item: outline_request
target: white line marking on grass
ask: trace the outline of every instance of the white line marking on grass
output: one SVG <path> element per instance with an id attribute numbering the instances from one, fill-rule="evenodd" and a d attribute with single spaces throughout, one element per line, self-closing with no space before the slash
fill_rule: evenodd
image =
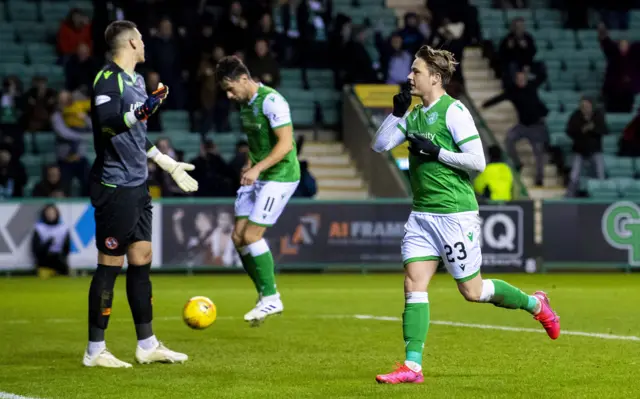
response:
<path id="1" fill-rule="evenodd" d="M 528 328 L 481 324 L 467 323 L 448 321 L 433 320 L 429 323 L 436 325 L 442 325 L 454 327 L 482 329 L 517 332 L 546 333 L 542 328 Z M 289 315 L 284 317 L 299 319 L 351 319 L 366 320 L 389 321 L 402 321 L 401 317 L 387 316 L 363 315 L 349 315 L 328 314 L 324 315 Z M 612 340 L 640 341 L 640 337 L 587 332 L 562 330 L 560 335 L 570 335 Z M 51 323 L 79 323 L 85 321 L 80 319 L 61 319 L 50 319 L 38 320 L 36 322 Z M 4 323 L 9 324 L 29 324 L 37 320 L 18 319 L 0 321 L 0 324 Z M 178 316 L 155 317 L 155 321 L 179 321 L 183 319 Z M 216 320 L 236 320 L 241 318 L 234 316 L 218 316 Z"/>
<path id="2" fill-rule="evenodd" d="M 39 398 L 23 396 L 14 394 L 7 392 L 0 391 L 0 399 L 37 399 Z"/>
<path id="3" fill-rule="evenodd" d="M 455 327 L 471 328 L 496 330 L 518 332 L 546 333 L 543 329 L 525 328 L 482 324 L 462 323 L 458 322 L 433 320 L 429 323 L 436 325 L 443 325 Z M 626 336 L 598 333 L 594 333 L 578 331 L 573 331 L 561 330 L 561 335 L 570 335 L 604 339 L 617 340 L 640 341 L 640 337 L 634 336 Z M 364 320 L 397 321 L 401 321 L 402 319 L 398 317 L 379 316 L 367 315 L 354 315 L 354 318 Z"/>

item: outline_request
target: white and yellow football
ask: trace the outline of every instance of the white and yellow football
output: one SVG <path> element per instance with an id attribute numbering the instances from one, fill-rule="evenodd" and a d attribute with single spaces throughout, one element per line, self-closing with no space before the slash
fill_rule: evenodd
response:
<path id="1" fill-rule="evenodd" d="M 183 320 L 191 329 L 204 329 L 213 324 L 217 316 L 217 309 L 215 304 L 209 298 L 202 296 L 196 296 L 189 299 L 185 305 L 183 311 Z"/>

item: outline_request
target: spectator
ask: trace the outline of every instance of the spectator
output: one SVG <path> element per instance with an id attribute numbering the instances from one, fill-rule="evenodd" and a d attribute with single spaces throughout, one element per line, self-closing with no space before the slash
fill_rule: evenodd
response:
<path id="1" fill-rule="evenodd" d="M 48 86 L 47 78 L 43 76 L 35 76 L 32 80 L 32 87 L 24 94 L 24 110 L 23 123 L 27 132 L 50 131 L 51 127 L 50 119 L 55 109 L 57 101 L 56 96 L 56 91 Z M 32 147 L 34 153 L 39 153 L 35 140 L 33 136 Z"/>
<path id="2" fill-rule="evenodd" d="M 494 145 L 488 148 L 489 160 L 484 171 L 477 176 L 474 181 L 474 189 L 477 195 L 484 198 L 496 201 L 509 201 L 512 199 L 513 185 L 513 176 L 510 166 L 504 162 L 502 150 L 499 146 Z"/>
<path id="3" fill-rule="evenodd" d="M 201 126 L 200 131 L 203 139 L 213 126 L 217 132 L 230 131 L 229 119 L 230 103 L 225 92 L 221 90 L 215 76 L 215 66 L 220 59 L 225 55 L 222 47 L 216 47 L 212 56 L 203 57 L 201 61 L 197 76 L 200 90 Z"/>
<path id="4" fill-rule="evenodd" d="M 27 182 L 27 176 L 25 167 L 20 161 L 12 157 L 11 152 L 4 146 L 0 148 L 0 199 L 6 199 L 19 198 L 23 197 L 24 191 L 24 187 Z"/>
<path id="5" fill-rule="evenodd" d="M 423 35 L 419 28 L 419 19 L 417 14 L 413 12 L 407 12 L 404 17 L 404 27 L 396 32 L 402 39 L 403 49 L 407 50 L 413 56 L 425 42 L 426 39 Z"/>
<path id="6" fill-rule="evenodd" d="M 483 109 L 507 100 L 511 101 L 515 108 L 518 116 L 518 123 L 507 132 L 506 145 L 510 156 L 514 161 L 518 170 L 522 167 L 514 144 L 523 139 L 527 139 L 532 146 L 536 164 L 535 182 L 536 186 L 543 186 L 545 145 L 549 136 L 543 118 L 548 114 L 548 110 L 537 94 L 538 87 L 546 80 L 546 73 L 542 71 L 533 82 L 528 82 L 525 72 L 516 73 L 514 85 L 495 97 L 488 99 L 483 105 Z"/>
<path id="7" fill-rule="evenodd" d="M 309 170 L 309 166 L 308 161 L 304 160 L 300 162 L 300 182 L 295 191 L 293 195 L 295 197 L 311 198 L 315 196 L 317 192 L 317 185 L 316 180 Z"/>
<path id="8" fill-rule="evenodd" d="M 273 19 L 269 13 L 264 13 L 258 22 L 257 28 L 253 36 L 260 39 L 266 40 L 269 46 L 269 53 L 273 55 L 278 61 L 283 62 L 283 52 L 284 46 L 283 39 L 280 34 L 277 33 L 273 24 Z"/>
<path id="9" fill-rule="evenodd" d="M 566 133 L 573 141 L 573 150 L 574 154 L 569 183 L 567 192 L 567 196 L 571 197 L 575 196 L 579 186 L 579 182 L 584 160 L 592 162 L 595 167 L 597 179 L 605 179 L 605 172 L 604 161 L 602 151 L 602 136 L 608 133 L 604 113 L 599 110 L 594 110 L 593 102 L 589 99 L 583 98 L 580 103 L 579 108 L 573 112 L 567 124 Z"/>
<path id="10" fill-rule="evenodd" d="M 152 199 L 156 199 L 161 198 L 162 195 L 161 186 L 157 179 L 159 172 L 156 163 L 149 159 L 147 163 L 148 167 L 147 185 Z"/>
<path id="11" fill-rule="evenodd" d="M 231 197 L 235 193 L 234 184 L 235 177 L 231 168 L 218 153 L 216 146 L 212 140 L 208 139 L 201 143 L 200 155 L 189 163 L 195 164 L 195 169 L 192 173 L 193 178 L 197 180 L 200 188 L 195 195 L 202 197 Z"/>
<path id="12" fill-rule="evenodd" d="M 215 37 L 222 38 L 222 44 L 226 54 L 232 54 L 245 49 L 249 41 L 248 22 L 243 12 L 243 8 L 240 1 L 232 1 L 229 7 L 227 17 L 222 19 L 216 32 Z"/>
<path id="13" fill-rule="evenodd" d="M 605 26 L 601 23 L 598 28 L 598 32 L 601 46 L 607 60 L 607 64 L 603 89 L 603 94 L 605 98 L 606 110 L 609 112 L 630 112 L 634 101 L 634 95 L 640 91 L 640 76 L 638 72 L 640 65 L 637 60 L 640 55 L 640 50 L 637 45 L 631 46 L 627 40 L 620 40 L 617 45 L 609 36 L 608 32 Z"/>
<path id="14" fill-rule="evenodd" d="M 80 43 L 77 47 L 76 53 L 70 56 L 65 66 L 66 89 L 70 91 L 79 90 L 87 95 L 90 93 L 90 89 L 93 85 L 93 81 L 99 68 L 95 60 L 91 57 L 90 48 L 84 43 Z"/>
<path id="15" fill-rule="evenodd" d="M 253 79 L 266 85 L 276 88 L 280 85 L 280 69 L 275 59 L 269 52 L 268 43 L 262 39 L 258 39 L 255 44 L 254 53 L 251 57 L 248 57 L 247 66 L 251 74 Z"/>
<path id="16" fill-rule="evenodd" d="M 614 29 L 627 30 L 629 27 L 629 10 L 633 8 L 637 8 L 637 4 L 634 4 L 634 0 L 616 0 L 614 1 L 606 1 L 602 2 L 600 12 L 602 20 L 608 29 Z"/>
<path id="17" fill-rule="evenodd" d="M 236 143 L 236 151 L 234 157 L 229 164 L 234 175 L 235 188 L 236 190 L 239 188 L 240 178 L 242 171 L 247 163 L 249 158 L 249 147 L 248 142 L 244 140 L 241 140 Z"/>
<path id="18" fill-rule="evenodd" d="M 346 45 L 345 52 L 348 56 L 342 60 L 342 68 L 344 71 L 344 77 L 345 83 L 351 84 L 362 83 L 375 83 L 378 81 L 376 72 L 374 68 L 372 59 L 365 47 L 364 42 L 366 39 L 367 32 L 366 28 L 360 26 L 354 28 L 351 39 Z"/>
<path id="19" fill-rule="evenodd" d="M 522 9 L 527 7 L 526 2 L 523 0 L 494 0 L 494 7 L 496 8 L 511 9 Z"/>
<path id="20" fill-rule="evenodd" d="M 515 73 L 520 70 L 524 70 L 528 71 L 531 67 L 534 58 L 537 51 L 533 37 L 526 31 L 524 18 L 516 18 L 512 20 L 510 33 L 503 39 L 500 45 L 499 52 L 502 65 L 502 72 L 505 88 L 512 83 Z"/>
<path id="21" fill-rule="evenodd" d="M 438 29 L 434 31 L 429 43 L 433 48 L 437 48 L 449 51 L 453 54 L 455 58 L 459 63 L 451 78 L 451 82 L 456 82 L 463 85 L 464 83 L 464 79 L 462 73 L 463 67 L 462 67 L 464 48 L 466 44 L 465 39 L 465 24 L 461 22 L 453 23 L 447 18 L 445 18 Z"/>
<path id="22" fill-rule="evenodd" d="M 638 113 L 627 125 L 624 129 L 618 144 L 619 145 L 618 154 L 619 156 L 628 157 L 640 157 L 640 113 Z"/>
<path id="23" fill-rule="evenodd" d="M 147 131 L 152 132 L 160 132 L 163 130 L 162 127 L 160 115 L 164 112 L 162 107 L 161 107 L 147 119 Z M 148 72 L 146 76 L 146 89 L 147 95 L 149 95 L 158 89 L 160 81 L 160 75 L 156 72 Z"/>
<path id="24" fill-rule="evenodd" d="M 91 51 L 92 45 L 91 26 L 89 17 L 84 14 L 81 10 L 74 8 L 69 13 L 66 19 L 61 24 L 57 36 L 57 48 L 64 61 L 70 56 L 78 51 L 77 49 L 80 44 L 86 44 Z"/>
<path id="25" fill-rule="evenodd" d="M 353 27 L 351 18 L 343 14 L 338 14 L 334 23 L 332 32 L 330 33 L 329 42 L 330 63 L 334 73 L 334 81 L 336 90 L 340 90 L 343 86 L 345 77 L 344 64 L 345 57 L 347 57 L 346 47 L 351 37 Z"/>
<path id="26" fill-rule="evenodd" d="M 380 33 L 376 31 L 376 41 L 381 57 L 381 69 L 384 75 L 384 79 L 387 84 L 399 85 L 406 82 L 414 57 L 408 51 L 403 49 L 403 41 L 402 36 L 398 33 L 392 34 L 388 42 L 383 42 Z"/>
<path id="27" fill-rule="evenodd" d="M 23 143 L 23 131 L 20 122 L 22 108 L 21 93 L 21 84 L 18 78 L 13 75 L 4 79 L 2 89 L 0 100 L 0 132 L 3 137 L 9 137 L 12 143 Z M 13 155 L 20 155 L 22 151 L 17 147 Z"/>
<path id="28" fill-rule="evenodd" d="M 86 143 L 91 133 L 91 120 L 88 114 L 88 108 L 87 100 L 74 100 L 71 94 L 67 91 L 61 91 L 58 96 L 58 108 L 51 118 L 51 124 L 56 135 L 56 153 L 62 176 L 63 181 L 70 184 L 75 177 L 80 184 L 82 196 L 87 196 L 89 187 L 88 183 L 89 163 L 86 157 Z"/>
<path id="29" fill-rule="evenodd" d="M 171 92 L 166 101 L 165 108 L 174 109 L 184 109 L 186 102 L 183 87 L 183 76 L 187 68 L 183 68 L 183 58 L 186 54 L 181 49 L 180 40 L 174 36 L 172 21 L 167 18 L 163 18 L 158 25 L 158 33 L 150 41 L 148 48 L 148 63 L 151 68 L 158 73 L 163 84 L 169 87 Z"/>
<path id="30" fill-rule="evenodd" d="M 43 168 L 41 180 L 36 184 L 31 195 L 36 198 L 53 197 L 69 197 L 70 193 L 68 185 L 63 182 L 61 178 L 61 172 L 58 165 L 53 164 Z"/>
<path id="31" fill-rule="evenodd" d="M 313 38 L 314 31 L 308 21 L 310 20 L 310 12 L 307 1 L 299 0 L 290 0 L 280 6 L 278 11 L 284 32 L 285 40 L 284 62 L 301 66 L 306 67 Z"/>
<path id="32" fill-rule="evenodd" d="M 59 211 L 55 205 L 51 204 L 44 207 L 42 211 L 40 220 L 35 224 L 31 244 L 31 248 L 38 274 L 42 278 L 46 278 L 57 274 L 62 275 L 68 275 L 69 271 L 68 260 L 68 256 L 70 252 L 70 229 L 60 218 Z"/>
<path id="33" fill-rule="evenodd" d="M 184 193 L 177 185 L 175 182 L 167 172 L 162 170 L 157 170 L 157 180 L 161 188 L 161 197 L 172 197 L 187 196 L 188 194 Z M 160 138 L 155 143 L 158 150 L 162 153 L 170 156 L 180 162 L 177 151 L 173 148 L 169 139 L 165 138 Z"/>

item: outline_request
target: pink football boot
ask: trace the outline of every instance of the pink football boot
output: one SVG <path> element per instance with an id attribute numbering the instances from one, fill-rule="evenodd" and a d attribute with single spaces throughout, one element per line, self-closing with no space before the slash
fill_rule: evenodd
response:
<path id="1" fill-rule="evenodd" d="M 396 368 L 393 372 L 386 374 L 376 376 L 376 381 L 379 383 L 391 384 L 410 383 L 422 383 L 424 379 L 422 371 L 416 373 L 404 364 L 397 364 Z"/>
<path id="2" fill-rule="evenodd" d="M 533 294 L 540 302 L 541 306 L 540 311 L 533 319 L 540 321 L 542 325 L 551 339 L 557 339 L 560 334 L 560 327 L 559 316 L 554 312 L 550 306 L 548 297 L 546 293 L 542 291 L 537 291 Z"/>

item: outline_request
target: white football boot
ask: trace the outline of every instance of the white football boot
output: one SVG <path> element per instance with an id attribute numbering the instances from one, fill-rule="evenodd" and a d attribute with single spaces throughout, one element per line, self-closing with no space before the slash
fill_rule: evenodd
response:
<path id="1" fill-rule="evenodd" d="M 85 351 L 83 361 L 83 365 L 89 367 L 96 367 L 119 368 L 131 368 L 132 365 L 118 359 L 105 348 L 101 351 L 91 356 L 88 351 Z"/>
<path id="2" fill-rule="evenodd" d="M 280 294 L 276 294 L 270 296 L 264 297 L 257 303 L 255 307 L 244 316 L 244 320 L 249 323 L 251 327 L 256 327 L 263 323 L 268 316 L 277 315 L 283 313 L 283 304 L 280 298 Z"/>
<path id="3" fill-rule="evenodd" d="M 156 362 L 165 363 L 183 363 L 188 360 L 188 355 L 170 350 L 160 342 L 159 342 L 157 346 L 149 350 L 146 350 L 137 345 L 135 357 L 137 362 L 141 364 L 148 364 Z"/>

